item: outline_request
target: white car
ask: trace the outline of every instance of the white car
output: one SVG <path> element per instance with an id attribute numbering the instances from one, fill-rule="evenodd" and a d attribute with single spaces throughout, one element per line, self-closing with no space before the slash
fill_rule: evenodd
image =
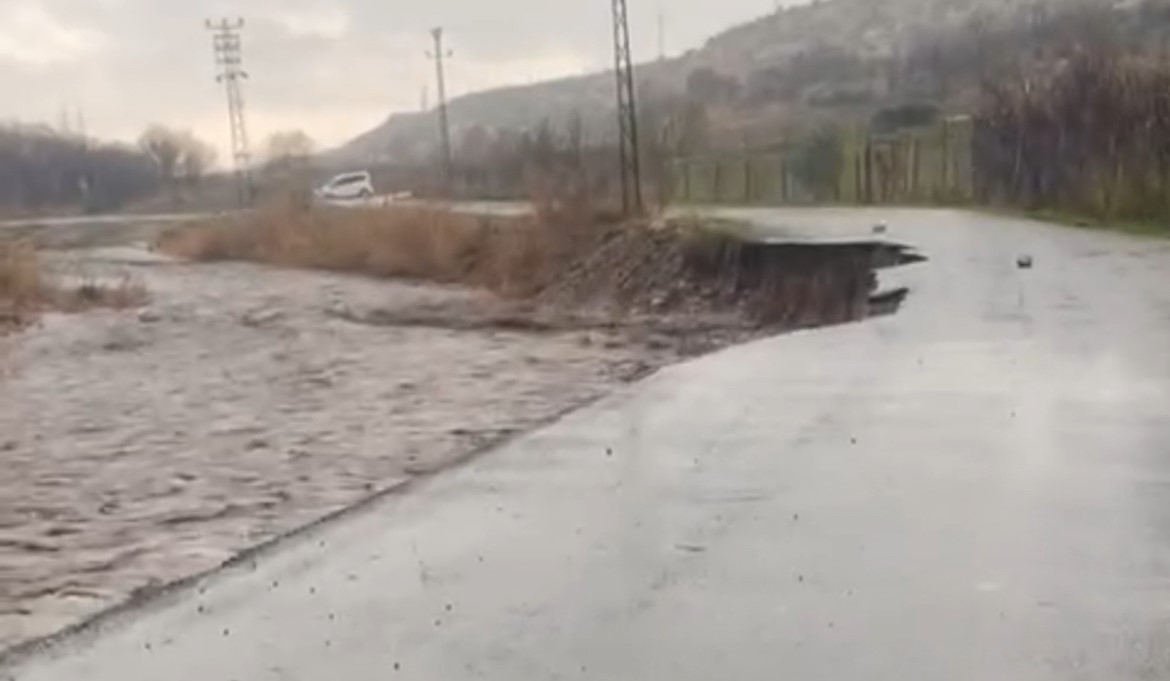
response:
<path id="1" fill-rule="evenodd" d="M 315 191 L 317 198 L 327 200 L 343 200 L 366 199 L 372 197 L 374 193 L 371 174 L 367 171 L 353 172 L 337 175 Z"/>

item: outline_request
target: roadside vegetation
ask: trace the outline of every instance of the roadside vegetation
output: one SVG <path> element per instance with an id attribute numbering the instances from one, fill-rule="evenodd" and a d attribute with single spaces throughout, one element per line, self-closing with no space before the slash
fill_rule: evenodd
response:
<path id="1" fill-rule="evenodd" d="M 159 250 L 173 256 L 200 261 L 242 260 L 281 266 L 351 273 L 380 278 L 400 278 L 463 284 L 486 288 L 510 297 L 533 296 L 547 281 L 557 259 L 570 256 L 579 242 L 589 237 L 582 228 L 592 221 L 583 208 L 557 209 L 556 221 L 563 229 L 549 229 L 549 216 L 530 218 L 484 218 L 423 206 L 353 208 L 311 207 L 297 200 L 281 199 L 246 213 L 178 228 L 163 235 L 158 242 Z"/>
<path id="2" fill-rule="evenodd" d="M 45 311 L 79 312 L 102 307 L 120 309 L 140 306 L 148 300 L 147 291 L 142 283 L 128 276 L 109 281 L 82 276 L 50 276 L 36 247 L 29 241 L 0 239 L 0 335 L 33 323 Z"/>
<path id="3" fill-rule="evenodd" d="M 44 301 L 45 286 L 41 274 L 41 270 L 35 250 L 31 245 L 21 242 L 0 241 L 0 332 L 26 324 Z"/>
<path id="4" fill-rule="evenodd" d="M 165 254 L 195 261 L 247 261 L 287 267 L 318 269 L 383 278 L 401 278 L 485 288 L 504 298 L 562 316 L 575 312 L 597 312 L 610 319 L 655 317 L 734 318 L 747 325 L 785 327 L 844 322 L 866 315 L 866 301 L 873 287 L 872 260 L 867 254 L 773 249 L 743 241 L 732 226 L 695 219 L 622 221 L 587 200 L 570 197 L 541 200 L 535 215 L 520 217 L 479 217 L 431 207 L 346 208 L 316 207 L 293 201 L 279 202 L 249 213 L 177 228 L 161 236 L 156 247 Z"/>
<path id="5" fill-rule="evenodd" d="M 1083 216 L 1083 224 L 1111 223 L 1170 223 L 1170 106 L 1164 93 L 1170 90 L 1170 63 L 1098 50 L 1077 55 L 1062 70 L 1043 80 L 988 85 L 977 150 L 987 195 L 991 201 L 1064 216 Z"/>

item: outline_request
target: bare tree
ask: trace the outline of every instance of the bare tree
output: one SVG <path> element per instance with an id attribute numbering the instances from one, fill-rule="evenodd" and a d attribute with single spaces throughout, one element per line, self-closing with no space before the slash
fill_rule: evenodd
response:
<path id="1" fill-rule="evenodd" d="M 268 193 L 273 192 L 307 205 L 311 200 L 312 174 L 311 159 L 315 149 L 315 143 L 307 134 L 300 130 L 275 132 L 266 139 L 262 149 L 262 157 L 264 161 L 261 192 Z"/>
<path id="2" fill-rule="evenodd" d="M 263 156 L 268 165 L 284 165 L 303 164 L 313 155 L 316 146 L 311 137 L 301 130 L 292 130 L 273 133 L 267 139 L 263 147 L 264 151 Z"/>
<path id="3" fill-rule="evenodd" d="M 178 172 L 180 178 L 191 184 L 197 184 L 202 177 L 206 175 L 214 164 L 217 156 L 216 148 L 197 138 L 189 132 L 180 136 L 183 150 L 179 165 Z"/>
<path id="4" fill-rule="evenodd" d="M 180 162 L 183 156 L 183 145 L 180 133 L 159 125 L 152 125 L 139 137 L 139 146 L 155 163 L 162 178 L 169 183 L 177 177 Z"/>
<path id="5" fill-rule="evenodd" d="M 170 183 L 174 188 L 181 180 L 194 185 L 207 172 L 214 163 L 216 156 L 215 148 L 194 136 L 190 131 L 170 129 L 160 125 L 152 125 L 139 137 L 139 146 L 155 163 L 164 182 Z"/>

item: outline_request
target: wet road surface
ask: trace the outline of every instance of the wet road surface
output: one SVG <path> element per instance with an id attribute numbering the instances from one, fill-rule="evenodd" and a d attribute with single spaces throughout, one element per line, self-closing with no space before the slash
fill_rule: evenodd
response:
<path id="1" fill-rule="evenodd" d="M 109 225 L 118 225 L 152 223 L 181 223 L 209 217 L 212 213 L 172 213 L 170 214 L 120 214 L 27 218 L 11 220 L 0 220 L 0 231 L 41 227 L 87 227 L 98 228 Z"/>
<path id="2" fill-rule="evenodd" d="M 416 679 L 949 679 L 1162 679 L 1170 672 L 1170 244 L 956 212 L 954 211 L 765 211 L 749 216 L 777 227 L 862 233 L 878 220 L 889 222 L 891 238 L 919 246 L 931 261 L 890 274 L 914 290 L 900 314 L 847 327 L 807 332 L 736 348 L 664 372 L 477 461 L 224 573 L 50 651 L 7 675 L 29 681 Z M 1021 252 L 1036 260 L 1031 271 L 1016 269 Z"/>

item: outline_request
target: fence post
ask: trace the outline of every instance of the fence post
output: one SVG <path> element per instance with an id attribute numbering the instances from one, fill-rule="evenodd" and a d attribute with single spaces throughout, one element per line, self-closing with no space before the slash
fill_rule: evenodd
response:
<path id="1" fill-rule="evenodd" d="M 713 194 L 712 198 L 715 203 L 720 203 L 722 200 L 722 159 L 716 158 L 714 162 L 715 166 L 713 182 Z"/>
<path id="2" fill-rule="evenodd" d="M 857 149 L 854 157 L 855 173 L 855 190 L 854 199 L 855 203 L 860 205 L 865 203 L 865 149 L 866 145 L 863 142 Z"/>
<path id="3" fill-rule="evenodd" d="M 781 203 L 786 205 L 790 203 L 788 167 L 786 156 L 782 155 L 779 161 L 780 183 L 780 199 Z"/>
<path id="4" fill-rule="evenodd" d="M 912 182 L 912 197 L 914 201 L 918 201 L 922 200 L 921 187 L 921 172 L 920 168 L 921 156 L 921 141 L 916 134 L 912 139 L 912 144 L 911 148 L 912 152 L 911 164 Z"/>
<path id="5" fill-rule="evenodd" d="M 874 187 L 873 186 L 873 149 L 872 142 L 867 139 L 864 152 L 864 173 L 865 179 L 864 183 L 865 191 L 865 196 L 864 203 L 869 204 L 874 203 L 873 196 Z"/>
<path id="6" fill-rule="evenodd" d="M 752 203 L 753 183 L 751 156 L 745 150 L 743 162 L 744 182 L 744 199 L 745 203 Z"/>
<path id="7" fill-rule="evenodd" d="M 942 153 L 943 157 L 942 170 L 942 182 L 944 191 L 948 197 L 955 195 L 952 179 L 952 161 L 950 147 L 950 124 L 948 119 L 944 117 L 942 123 Z"/>

